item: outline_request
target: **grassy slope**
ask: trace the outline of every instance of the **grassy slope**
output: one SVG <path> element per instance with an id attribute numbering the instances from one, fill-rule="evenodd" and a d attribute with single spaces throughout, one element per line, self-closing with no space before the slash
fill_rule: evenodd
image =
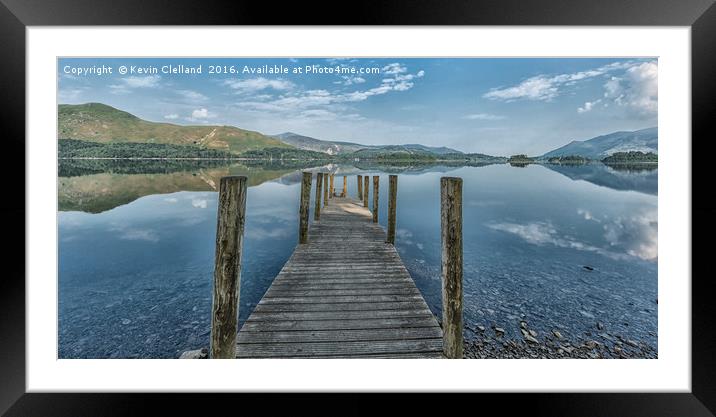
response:
<path id="1" fill-rule="evenodd" d="M 76 139 L 104 143 L 138 142 L 143 143 L 160 143 L 180 145 L 193 145 L 239 153 L 249 150 L 271 147 L 291 147 L 278 140 L 253 131 L 249 131 L 230 126 L 183 126 L 167 123 L 160 123 L 145 121 L 131 114 L 100 103 L 90 103 L 78 105 L 58 105 L 58 139 Z"/>

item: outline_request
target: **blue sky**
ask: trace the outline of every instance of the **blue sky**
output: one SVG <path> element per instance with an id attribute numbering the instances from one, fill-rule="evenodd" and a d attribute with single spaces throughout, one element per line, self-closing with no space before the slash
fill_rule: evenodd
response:
<path id="1" fill-rule="evenodd" d="M 289 131 L 321 139 L 350 141 L 367 144 L 395 144 L 418 143 L 433 146 L 449 146 L 463 151 L 502 155 L 521 153 L 539 155 L 574 140 L 582 140 L 619 130 L 634 130 L 657 125 L 657 60 L 644 58 L 627 59 L 619 58 L 342 58 L 338 59 L 298 58 L 196 58 L 60 58 L 58 62 L 58 102 L 64 104 L 101 102 L 129 112 L 146 120 L 187 125 L 231 125 L 271 135 Z M 178 69 L 201 67 L 201 74 L 169 73 L 166 66 Z M 260 73 L 267 66 L 289 73 Z M 210 65 L 229 70 L 210 74 Z M 113 71 L 101 73 L 95 69 L 104 65 Z M 122 66 L 127 68 L 127 74 L 119 73 Z"/>

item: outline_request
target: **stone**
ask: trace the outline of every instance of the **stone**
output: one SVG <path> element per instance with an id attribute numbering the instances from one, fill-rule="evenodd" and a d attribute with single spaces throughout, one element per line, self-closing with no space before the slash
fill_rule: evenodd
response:
<path id="1" fill-rule="evenodd" d="M 538 344 L 539 342 L 539 341 L 528 333 L 523 333 L 523 336 L 525 340 L 531 343 Z"/>
<path id="2" fill-rule="evenodd" d="M 562 339 L 563 336 L 562 335 L 559 331 L 555 330 L 552 330 L 553 335 L 559 339 Z"/>
<path id="3" fill-rule="evenodd" d="M 629 339 L 628 341 L 627 339 L 627 344 L 628 344 L 634 347 L 639 347 L 638 343 L 633 340 Z"/>
<path id="4" fill-rule="evenodd" d="M 520 321 L 520 327 L 523 329 L 527 329 L 527 323 L 524 321 Z"/>
<path id="5" fill-rule="evenodd" d="M 600 330 L 604 330 L 604 324 L 600 322 L 597 322 L 597 329 Z"/>
<path id="6" fill-rule="evenodd" d="M 481 325 L 479 325 L 475 328 L 481 332 L 484 332 L 485 331 L 485 327 Z"/>
<path id="7" fill-rule="evenodd" d="M 531 330 L 530 328 L 529 333 L 532 337 L 537 337 L 538 333 L 534 330 Z"/>
<path id="8" fill-rule="evenodd" d="M 505 331 L 503 328 L 499 327 L 494 327 L 494 330 L 497 336 L 501 336 L 504 335 Z"/>
<path id="9" fill-rule="evenodd" d="M 202 348 L 202 349 L 186 351 L 181 354 L 179 358 L 180 359 L 207 359 L 208 357 L 208 349 L 206 348 Z"/>

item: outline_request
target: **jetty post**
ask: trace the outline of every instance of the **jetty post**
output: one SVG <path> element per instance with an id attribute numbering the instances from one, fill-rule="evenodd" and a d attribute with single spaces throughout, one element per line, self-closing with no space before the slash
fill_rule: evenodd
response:
<path id="1" fill-rule="evenodd" d="M 378 222 L 378 211 L 379 183 L 379 176 L 373 176 L 373 222 L 376 223 Z"/>
<path id="2" fill-rule="evenodd" d="M 236 357 L 236 350 L 238 315 L 241 262 L 247 190 L 247 176 L 229 176 L 220 178 L 218 203 L 217 226 L 215 249 L 215 259 L 211 327 L 209 357 L 213 359 L 232 359 Z"/>
<path id="3" fill-rule="evenodd" d="M 320 214 L 322 194 L 322 190 L 323 174 L 319 172 L 318 174 L 317 172 L 316 187 L 315 201 L 314 218 L 316 221 L 320 220 Z"/>
<path id="4" fill-rule="evenodd" d="M 362 183 L 362 175 L 357 175 L 357 187 L 358 199 L 359 201 L 363 199 L 362 194 L 363 196 Z"/>
<path id="5" fill-rule="evenodd" d="M 389 175 L 389 185 L 388 208 L 388 220 L 387 237 L 386 242 L 395 245 L 396 223 L 396 217 L 397 211 L 396 209 L 398 177 L 397 175 Z"/>
<path id="6" fill-rule="evenodd" d="M 329 194 L 329 185 L 328 181 L 329 179 L 329 175 L 330 174 L 326 173 L 323 175 L 324 185 L 323 183 L 324 191 L 323 198 L 325 207 L 328 204 Z"/>
<path id="7" fill-rule="evenodd" d="M 333 198 L 335 193 L 334 180 L 335 174 L 331 174 L 330 177 L 330 185 L 329 198 Z"/>
<path id="8" fill-rule="evenodd" d="M 367 208 L 368 207 L 369 189 L 369 176 L 366 175 L 364 178 L 364 182 L 363 193 L 364 191 L 363 198 L 363 206 Z"/>
<path id="9" fill-rule="evenodd" d="M 299 235 L 299 241 L 302 245 L 307 242 L 308 232 L 309 214 L 310 192 L 311 188 L 312 174 L 309 172 L 303 172 L 302 176 L 301 191 L 299 212 L 300 216 Z"/>
<path id="10" fill-rule="evenodd" d="M 344 175 L 343 178 L 343 187 L 341 195 L 341 197 L 346 197 L 347 195 L 347 176 Z"/>
<path id="11" fill-rule="evenodd" d="M 454 177 L 441 177 L 441 242 L 442 308 L 443 352 L 446 358 L 463 358 L 463 291 L 462 287 L 463 275 L 462 212 L 462 179 Z"/>

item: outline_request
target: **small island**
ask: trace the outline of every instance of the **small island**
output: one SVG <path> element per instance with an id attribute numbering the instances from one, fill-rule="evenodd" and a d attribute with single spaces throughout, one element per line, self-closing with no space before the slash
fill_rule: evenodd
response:
<path id="1" fill-rule="evenodd" d="M 658 164 L 658 156 L 656 153 L 650 152 L 645 153 L 640 151 L 630 151 L 628 152 L 617 152 L 600 160 L 605 164 L 627 164 L 631 165 L 636 164 Z"/>
<path id="2" fill-rule="evenodd" d="M 511 166 L 524 167 L 530 164 L 535 162 L 535 158 L 531 158 L 524 154 L 516 154 L 518 155 L 513 155 L 508 158 L 507 161 Z"/>
<path id="3" fill-rule="evenodd" d="M 590 159 L 583 156 L 577 155 L 568 155 L 564 156 L 551 157 L 546 161 L 550 164 L 573 165 L 580 165 L 588 163 Z"/>

